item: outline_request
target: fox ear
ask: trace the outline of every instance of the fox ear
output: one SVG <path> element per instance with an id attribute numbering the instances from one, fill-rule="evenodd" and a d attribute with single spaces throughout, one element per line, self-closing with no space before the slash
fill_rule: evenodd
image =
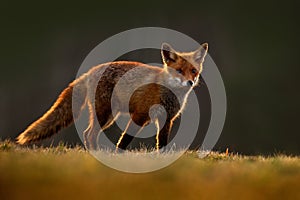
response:
<path id="1" fill-rule="evenodd" d="M 163 61 L 164 64 L 168 66 L 171 64 L 169 63 L 175 62 L 176 62 L 176 61 L 178 57 L 178 55 L 177 55 L 175 50 L 168 44 L 167 43 L 163 43 L 161 49 L 161 53 Z"/>
<path id="2" fill-rule="evenodd" d="M 194 52 L 194 59 L 196 63 L 203 63 L 208 50 L 208 43 L 203 43 L 200 47 L 199 49 Z"/>

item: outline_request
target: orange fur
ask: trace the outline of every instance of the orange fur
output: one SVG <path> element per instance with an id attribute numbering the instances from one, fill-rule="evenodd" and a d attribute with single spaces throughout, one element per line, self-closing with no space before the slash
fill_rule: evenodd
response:
<path id="1" fill-rule="evenodd" d="M 90 112 L 90 124 L 84 135 L 86 147 L 93 148 L 93 142 L 96 136 L 100 131 L 95 124 L 98 123 L 102 126 L 102 131 L 112 125 L 116 118 L 112 115 L 111 104 L 112 91 L 115 89 L 117 102 L 119 102 L 118 113 L 127 112 L 123 107 L 128 94 L 127 87 L 123 85 L 119 89 L 115 87 L 121 77 L 129 71 L 134 70 L 140 67 L 148 72 L 141 74 L 137 73 L 133 79 L 133 85 L 139 86 L 145 79 L 149 79 L 152 83 L 140 87 L 134 92 L 130 98 L 129 107 L 129 114 L 134 122 L 142 127 L 150 123 L 149 110 L 152 105 L 157 104 L 163 105 L 167 112 L 167 120 L 157 135 L 157 148 L 161 148 L 167 144 L 168 138 L 173 122 L 184 108 L 187 96 L 193 87 L 197 84 L 199 76 L 202 70 L 202 64 L 207 52 L 208 46 L 205 42 L 197 51 L 185 53 L 177 52 L 167 44 L 162 44 L 162 56 L 164 64 L 164 68 L 148 65 L 136 62 L 124 61 L 112 62 L 99 65 L 93 68 L 71 83 L 60 95 L 52 107 L 43 116 L 33 123 L 22 133 L 17 138 L 18 144 L 28 144 L 51 136 L 56 133 L 61 129 L 71 124 L 80 114 L 85 105 L 88 105 Z M 160 85 L 163 81 L 168 86 L 182 92 L 183 105 L 179 105 L 176 98 L 167 88 Z M 123 135 L 118 142 L 117 147 L 126 148 L 131 141 L 123 141 Z M 89 91 L 94 87 L 96 91 Z M 157 126 L 162 126 L 156 122 Z"/>

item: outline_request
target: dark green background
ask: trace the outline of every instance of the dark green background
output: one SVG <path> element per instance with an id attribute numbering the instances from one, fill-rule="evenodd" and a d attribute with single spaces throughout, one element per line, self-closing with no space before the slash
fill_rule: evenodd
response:
<path id="1" fill-rule="evenodd" d="M 31 122 L 46 111 L 64 87 L 73 80 L 82 61 L 92 48 L 107 38 L 122 31 L 133 28 L 147 26 L 155 26 L 173 29 L 188 35 L 199 42 L 208 42 L 210 46 L 209 52 L 219 68 L 224 80 L 228 99 L 228 110 L 226 122 L 223 132 L 216 147 L 217 150 L 223 150 L 228 147 L 232 150 L 242 153 L 253 154 L 259 153 L 268 154 L 283 152 L 290 154 L 300 154 L 299 116 L 300 106 L 299 83 L 298 78 L 300 70 L 299 61 L 299 1 L 293 1 L 207 1 L 203 2 L 199 1 L 115 1 L 105 2 L 99 1 L 95 3 L 84 1 L 78 2 L 31 2 L 27 1 L 13 2 L 1 2 L 0 22 L 1 26 L 0 38 L 1 42 L 0 95 L 0 137 L 4 139 L 9 137 L 14 138 Z M 64 131 L 61 135 L 66 141 L 72 142 L 75 129 L 71 127 Z"/>

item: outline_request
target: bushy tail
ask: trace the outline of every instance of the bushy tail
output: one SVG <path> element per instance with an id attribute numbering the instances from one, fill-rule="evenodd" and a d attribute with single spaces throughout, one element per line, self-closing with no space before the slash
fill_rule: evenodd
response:
<path id="1" fill-rule="evenodd" d="M 27 144 L 47 138 L 53 135 L 58 132 L 63 128 L 68 126 L 73 123 L 73 119 L 78 117 L 86 102 L 86 98 L 87 88 L 85 82 L 86 78 L 83 76 L 73 82 L 60 94 L 58 98 L 54 104 L 43 116 L 33 123 L 22 133 L 17 137 L 17 143 L 22 144 Z M 72 99 L 74 108 L 72 112 Z"/>

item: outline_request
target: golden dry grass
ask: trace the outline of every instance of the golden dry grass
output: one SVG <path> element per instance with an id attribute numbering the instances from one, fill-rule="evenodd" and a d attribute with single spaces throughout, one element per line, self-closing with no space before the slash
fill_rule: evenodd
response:
<path id="1" fill-rule="evenodd" d="M 177 161 L 168 167 L 158 171 L 144 174 L 132 174 L 116 171 L 105 166 L 80 147 L 70 148 L 63 145 L 50 148 L 22 148 L 6 141 L 0 143 L 0 199 L 126 199 L 232 199 L 300 199 L 300 158 L 281 155 L 269 157 L 258 156 L 252 157 L 221 153 L 211 153 L 203 159 L 199 159 L 196 152 L 187 152 Z"/>

